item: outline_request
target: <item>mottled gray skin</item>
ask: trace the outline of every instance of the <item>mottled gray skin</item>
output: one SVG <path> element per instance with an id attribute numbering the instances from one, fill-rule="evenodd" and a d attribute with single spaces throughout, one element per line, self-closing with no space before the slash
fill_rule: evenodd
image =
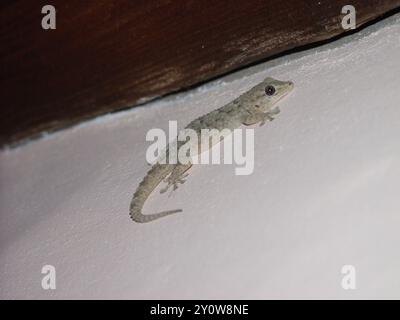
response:
<path id="1" fill-rule="evenodd" d="M 220 130 L 227 129 L 233 130 L 243 125 L 252 125 L 260 122 L 260 126 L 265 124 L 266 120 L 272 121 L 275 115 L 279 113 L 279 109 L 275 107 L 277 102 L 292 91 L 294 84 L 289 81 L 279 81 L 272 78 L 266 78 L 265 80 L 226 105 L 194 120 L 185 127 L 185 129 L 191 129 L 196 131 L 200 137 L 201 129 L 216 129 Z M 130 215 L 133 221 L 141 223 L 149 222 L 168 215 L 182 211 L 181 209 L 165 211 L 158 213 L 146 215 L 142 215 L 142 209 L 145 202 L 153 190 L 164 180 L 168 185 L 160 192 L 165 192 L 171 185 L 175 191 L 179 184 L 185 183 L 184 177 L 188 176 L 186 172 L 193 164 L 165 164 L 155 163 L 139 185 L 133 197 L 130 207 Z M 267 95 L 266 88 L 271 86 L 273 87 L 275 92 L 271 95 Z M 178 142 L 178 147 L 186 142 Z M 201 146 L 200 144 L 201 152 L 205 151 Z M 168 149 L 165 156 L 168 158 Z"/>

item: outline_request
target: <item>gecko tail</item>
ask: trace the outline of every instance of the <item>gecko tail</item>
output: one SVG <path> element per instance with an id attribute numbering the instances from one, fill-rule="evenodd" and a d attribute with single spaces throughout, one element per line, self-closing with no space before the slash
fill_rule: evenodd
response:
<path id="1" fill-rule="evenodd" d="M 177 209 L 173 210 L 164 211 L 157 213 L 153 214 L 149 214 L 145 215 L 140 212 L 135 212 L 132 214 L 131 215 L 131 219 L 136 222 L 139 223 L 145 223 L 150 222 L 157 219 L 173 214 L 177 213 L 182 212 L 182 209 Z"/>
<path id="2" fill-rule="evenodd" d="M 147 199 L 155 188 L 172 172 L 173 166 L 171 165 L 161 165 L 157 164 L 152 167 L 148 173 L 144 178 L 140 184 L 133 197 L 130 208 L 130 216 L 132 220 L 138 223 L 145 223 L 150 222 L 163 217 L 177 213 L 183 211 L 180 209 L 164 211 L 158 213 L 150 214 L 143 214 L 142 212 L 144 204 Z"/>

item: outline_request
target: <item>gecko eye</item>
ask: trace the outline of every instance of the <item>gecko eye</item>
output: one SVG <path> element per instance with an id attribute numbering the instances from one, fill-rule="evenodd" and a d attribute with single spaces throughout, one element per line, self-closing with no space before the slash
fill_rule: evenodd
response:
<path id="1" fill-rule="evenodd" d="M 265 92 L 267 96 L 271 96 L 275 94 L 276 90 L 274 86 L 270 85 L 265 88 Z"/>

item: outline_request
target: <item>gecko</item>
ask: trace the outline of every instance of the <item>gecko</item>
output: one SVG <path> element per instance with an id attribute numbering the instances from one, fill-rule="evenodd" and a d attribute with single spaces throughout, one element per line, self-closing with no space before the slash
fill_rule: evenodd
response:
<path id="1" fill-rule="evenodd" d="M 185 128 L 193 130 L 200 135 L 202 129 L 214 129 L 221 130 L 226 129 L 235 130 L 243 125 L 248 126 L 256 124 L 264 125 L 267 120 L 271 122 L 280 111 L 276 104 L 293 90 L 294 86 L 293 81 L 280 81 L 269 77 L 229 103 L 190 122 Z M 192 163 L 162 163 L 156 161 L 141 182 L 133 196 L 130 206 L 130 216 L 133 221 L 140 223 L 149 222 L 175 213 L 182 212 L 182 209 L 169 210 L 151 214 L 143 214 L 142 210 L 145 202 L 152 192 L 160 183 L 165 182 L 167 186 L 161 190 L 161 194 L 165 192 L 171 187 L 176 190 L 180 184 L 184 183 Z M 176 142 L 179 148 L 185 142 Z M 168 147 L 164 156 L 168 157 Z M 213 145 L 207 145 L 210 149 Z M 198 140 L 196 143 L 201 144 Z"/>

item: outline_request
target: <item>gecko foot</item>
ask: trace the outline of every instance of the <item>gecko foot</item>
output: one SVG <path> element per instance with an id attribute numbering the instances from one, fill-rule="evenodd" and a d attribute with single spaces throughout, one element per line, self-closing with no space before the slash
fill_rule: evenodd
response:
<path id="1" fill-rule="evenodd" d="M 280 109 L 279 107 L 275 107 L 275 108 L 269 111 L 268 113 L 271 115 L 276 115 L 280 113 Z"/>
<path id="2" fill-rule="evenodd" d="M 265 124 L 267 120 L 269 121 L 273 121 L 274 119 L 274 118 L 271 113 L 265 113 L 262 115 L 262 119 L 259 125 L 260 127 L 264 125 L 265 125 Z"/>
<path id="3" fill-rule="evenodd" d="M 160 193 L 165 193 L 171 186 L 173 187 L 172 191 L 174 191 L 178 188 L 179 184 L 182 184 L 186 182 L 185 178 L 189 175 L 187 174 L 182 175 L 178 177 L 174 176 L 176 175 L 170 174 L 172 175 L 164 180 L 167 184 L 167 186 L 160 190 Z"/>

